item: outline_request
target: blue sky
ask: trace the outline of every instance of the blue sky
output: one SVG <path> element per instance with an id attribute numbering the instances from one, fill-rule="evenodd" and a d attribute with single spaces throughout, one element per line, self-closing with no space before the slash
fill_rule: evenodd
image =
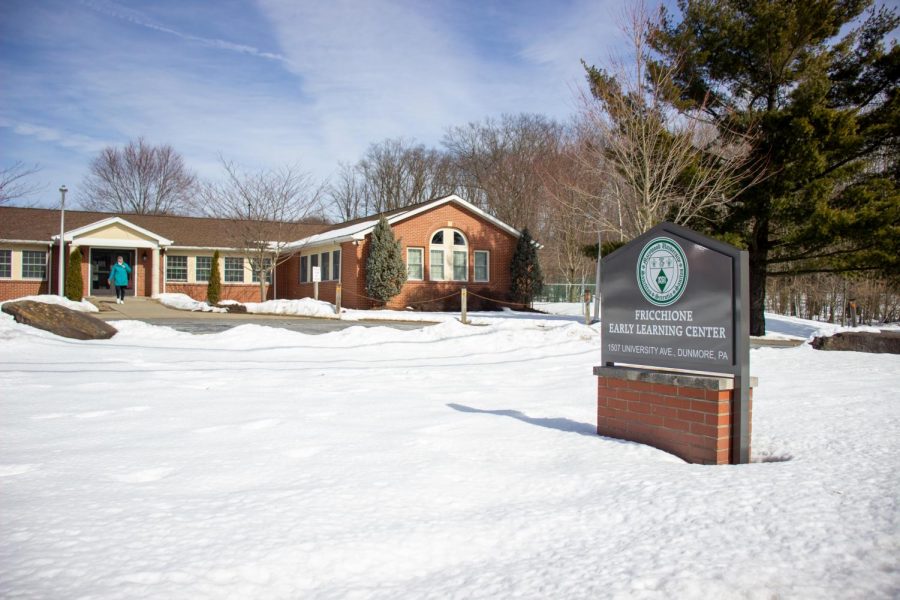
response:
<path id="1" fill-rule="evenodd" d="M 4 0 L 0 5 L 0 162 L 4 167 L 17 160 L 42 166 L 35 180 L 45 188 L 31 200 L 48 207 L 58 203 L 58 186 L 66 183 L 75 201 L 90 160 L 106 145 L 122 145 L 142 135 L 152 144 L 170 143 L 203 178 L 219 176 L 218 154 L 250 168 L 294 163 L 321 179 L 331 175 L 340 161 L 355 162 L 370 143 L 401 136 L 436 145 L 447 127 L 506 113 L 537 112 L 563 120 L 574 112 L 576 90 L 584 80 L 579 60 L 602 61 L 617 43 L 622 0 L 505 1 L 225 0 L 210 1 Z"/>

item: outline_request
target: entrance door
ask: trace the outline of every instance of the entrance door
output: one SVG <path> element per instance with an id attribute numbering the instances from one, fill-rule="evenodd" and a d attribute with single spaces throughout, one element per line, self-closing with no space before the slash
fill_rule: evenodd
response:
<path id="1" fill-rule="evenodd" d="M 130 294 L 134 295 L 135 255 L 135 250 L 119 249 L 94 248 L 90 249 L 91 257 L 91 296 L 115 296 L 115 288 L 108 283 L 110 271 L 118 256 L 122 256 L 124 260 L 132 269 L 129 279 L 127 288 Z"/>

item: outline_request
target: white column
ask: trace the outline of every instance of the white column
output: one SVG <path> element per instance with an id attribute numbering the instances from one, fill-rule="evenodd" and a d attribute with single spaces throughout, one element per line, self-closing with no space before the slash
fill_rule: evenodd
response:
<path id="1" fill-rule="evenodd" d="M 151 296 L 155 296 L 159 294 L 160 268 L 160 253 L 158 247 L 154 247 L 152 250 L 151 262 L 152 260 L 151 273 Z"/>

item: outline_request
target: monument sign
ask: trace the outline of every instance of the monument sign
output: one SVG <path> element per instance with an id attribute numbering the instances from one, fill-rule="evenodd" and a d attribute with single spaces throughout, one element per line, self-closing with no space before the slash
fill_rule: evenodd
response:
<path id="1" fill-rule="evenodd" d="M 662 223 L 603 259 L 601 274 L 603 344 L 601 354 L 602 363 L 607 366 L 624 365 L 657 369 L 734 375 L 738 401 L 735 410 L 739 427 L 745 422 L 737 438 L 749 437 L 749 330 L 748 253 L 671 223 Z"/>

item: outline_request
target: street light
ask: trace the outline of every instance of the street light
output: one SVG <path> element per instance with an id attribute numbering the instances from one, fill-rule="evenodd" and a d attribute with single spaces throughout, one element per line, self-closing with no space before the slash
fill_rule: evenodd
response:
<path id="1" fill-rule="evenodd" d="M 66 192 L 68 191 L 65 185 L 62 185 L 59 189 L 61 196 L 60 236 L 59 239 L 60 246 L 59 255 L 58 278 L 58 295 L 63 296 L 64 294 L 64 272 L 66 264 L 65 256 L 64 227 L 65 199 Z"/>

